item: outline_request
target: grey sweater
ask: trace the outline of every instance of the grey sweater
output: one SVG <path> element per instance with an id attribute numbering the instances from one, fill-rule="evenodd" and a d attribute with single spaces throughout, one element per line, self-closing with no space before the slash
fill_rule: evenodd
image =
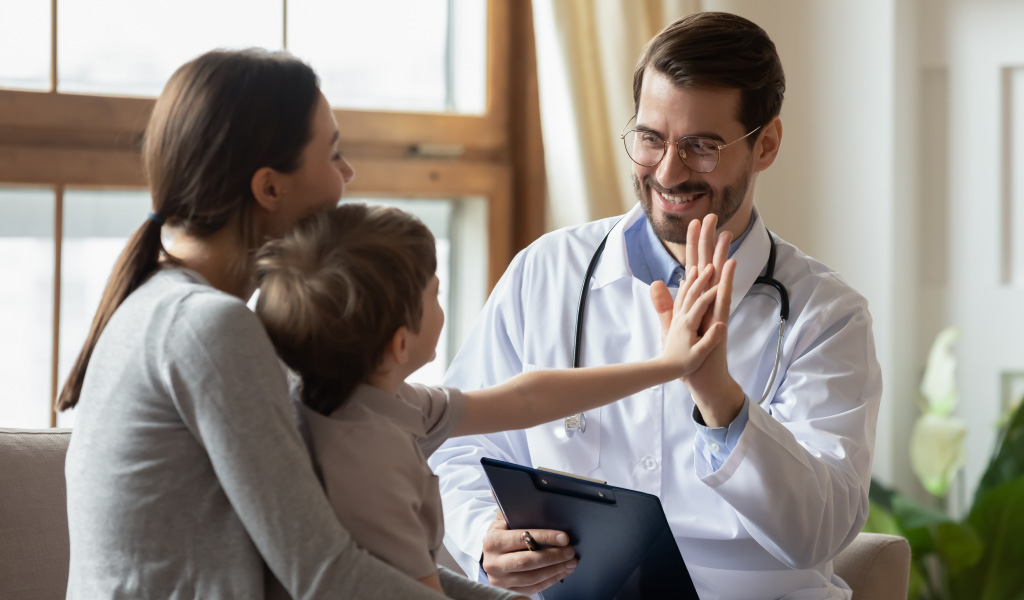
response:
<path id="1" fill-rule="evenodd" d="M 105 329 L 91 359 L 78 407 L 66 465 L 71 556 L 67 598 L 79 599 L 110 598 L 262 598 L 271 580 L 265 565 L 294 598 L 441 598 L 437 594 L 360 550 L 337 521 L 318 482 L 292 417 L 285 377 L 268 338 L 254 314 L 240 300 L 210 287 L 197 273 L 176 269 L 157 272 L 122 304 Z"/>

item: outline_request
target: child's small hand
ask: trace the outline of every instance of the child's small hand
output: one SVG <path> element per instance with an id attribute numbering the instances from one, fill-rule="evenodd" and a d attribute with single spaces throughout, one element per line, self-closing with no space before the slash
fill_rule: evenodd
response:
<path id="1" fill-rule="evenodd" d="M 700 367 L 712 350 L 726 337 L 727 327 L 725 323 L 715 322 L 709 325 L 708 315 L 712 313 L 718 290 L 718 285 L 713 285 L 715 267 L 709 263 L 699 275 L 696 268 L 691 266 L 674 302 L 666 285 L 659 280 L 651 286 L 651 299 L 661 323 L 663 347 L 662 358 L 679 368 L 678 378 L 685 377 Z M 707 331 L 702 330 L 703 326 L 708 326 Z"/>

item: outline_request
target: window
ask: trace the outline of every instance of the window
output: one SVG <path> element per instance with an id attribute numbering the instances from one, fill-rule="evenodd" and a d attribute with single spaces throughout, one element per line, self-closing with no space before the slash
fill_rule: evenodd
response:
<path id="1" fill-rule="evenodd" d="M 0 279 L 4 286 L 0 296 L 0 380 L 4 381 L 4 393 L 0 395 L 0 426 L 27 428 L 46 426 L 50 421 L 50 412 L 53 330 L 54 272 L 54 192 L 46 189 L 24 189 L 0 187 L 0 257 Z"/>
<path id="2" fill-rule="evenodd" d="M 510 50 L 531 10 L 528 3 L 505 0 L 413 0 L 371 3 L 340 0 L 183 0 L 171 4 L 128 0 L 80 0 L 57 3 L 57 14 L 50 14 L 50 3 L 37 0 L 5 7 L 0 29 L 0 251 L 19 260 L 2 262 L 0 273 L 9 284 L 0 290 L 0 374 L 7 375 L 9 395 L 0 400 L 0 426 L 31 427 L 71 424 L 72 415 L 52 415 L 50 404 L 80 346 L 114 260 L 149 208 L 137 150 L 154 97 L 174 68 L 209 47 L 285 47 L 317 68 L 340 125 L 342 146 L 358 172 L 346 198 L 395 203 L 420 215 L 436 233 L 449 275 L 445 292 L 448 323 L 438 360 L 416 376 L 436 382 L 510 258 L 513 250 L 513 175 L 519 151 L 512 145 L 524 123 L 511 124 L 524 85 L 511 85 L 523 69 Z"/>

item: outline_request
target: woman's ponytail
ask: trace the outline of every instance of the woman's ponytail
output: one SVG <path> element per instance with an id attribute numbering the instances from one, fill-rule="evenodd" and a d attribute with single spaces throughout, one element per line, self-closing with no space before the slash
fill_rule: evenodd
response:
<path id="1" fill-rule="evenodd" d="M 56 401 L 56 409 L 60 411 L 72 408 L 77 404 L 82 388 L 87 367 L 94 349 L 100 336 L 116 310 L 123 302 L 157 267 L 162 248 L 161 235 L 161 218 L 152 214 L 142 226 L 137 229 L 118 258 L 105 289 L 85 342 Z"/>

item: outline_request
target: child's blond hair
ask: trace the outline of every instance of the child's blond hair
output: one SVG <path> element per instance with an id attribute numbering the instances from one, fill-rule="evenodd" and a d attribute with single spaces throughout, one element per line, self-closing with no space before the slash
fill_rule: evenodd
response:
<path id="1" fill-rule="evenodd" d="M 434 238 L 425 225 L 414 216 L 396 208 L 349 203 L 303 219 L 289 235 L 266 244 L 256 255 L 256 274 L 260 292 L 255 309 L 283 361 L 303 378 L 302 402 L 325 416 L 337 409 L 359 384 L 367 380 L 380 365 L 387 345 L 402 325 L 418 333 L 423 311 L 422 294 L 437 269 Z"/>

